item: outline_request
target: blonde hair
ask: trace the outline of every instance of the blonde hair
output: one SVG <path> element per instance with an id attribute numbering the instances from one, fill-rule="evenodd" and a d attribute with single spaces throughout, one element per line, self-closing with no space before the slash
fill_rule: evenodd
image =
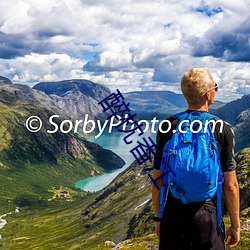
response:
<path id="1" fill-rule="evenodd" d="M 181 81 L 181 86 L 182 92 L 184 96 L 188 103 L 192 104 L 196 104 L 202 102 L 201 98 L 207 90 L 208 89 L 212 87 L 213 81 L 212 77 L 209 71 L 205 68 L 193 68 L 184 74 Z"/>

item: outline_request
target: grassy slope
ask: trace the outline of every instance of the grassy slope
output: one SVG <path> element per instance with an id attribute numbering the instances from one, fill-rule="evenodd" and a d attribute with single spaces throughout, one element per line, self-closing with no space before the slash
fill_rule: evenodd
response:
<path id="1" fill-rule="evenodd" d="M 134 162 L 127 171 L 121 174 L 107 187 L 102 191 L 90 194 L 85 194 L 84 197 L 71 202 L 61 201 L 56 201 L 38 206 L 23 208 L 19 214 L 11 215 L 7 217 L 8 223 L 0 232 L 3 236 L 1 242 L 4 249 L 59 249 L 63 250 L 74 249 L 88 249 L 95 250 L 112 248 L 104 245 L 105 240 L 114 241 L 116 244 L 132 237 L 132 241 L 124 242 L 121 249 L 133 249 L 137 250 L 156 249 L 158 242 L 155 235 L 143 236 L 154 232 L 154 224 L 152 220 L 152 204 L 151 200 L 147 203 L 139 207 L 138 206 L 148 199 L 150 199 L 150 193 L 151 185 L 143 169 L 150 165 L 138 166 Z M 248 249 L 250 235 L 249 230 L 241 232 L 241 241 L 239 245 L 236 249 Z M 226 224 L 228 225 L 230 219 L 226 218 Z M 247 221 L 247 218 L 242 219 Z"/>
<path id="2" fill-rule="evenodd" d="M 241 206 L 241 210 L 245 210 L 245 215 L 250 218 L 250 148 L 246 148 L 242 150 L 236 155 L 237 169 L 237 177 L 239 184 L 240 190 Z"/>
<path id="3" fill-rule="evenodd" d="M 0 246 L 3 249 L 23 249 L 27 250 L 30 249 L 79 249 L 83 242 L 83 227 L 81 223 L 81 209 L 83 204 L 83 200 L 73 202 L 53 201 L 48 204 L 41 204 L 38 206 L 34 206 L 21 209 L 20 213 L 7 216 L 6 218 L 8 223 L 1 231 L 3 239 L 0 242 Z"/>
<path id="4" fill-rule="evenodd" d="M 238 123 L 235 128 L 236 142 L 235 152 L 242 149 L 243 148 L 250 147 L 250 109 L 248 109 L 241 113 L 241 119 L 238 119 Z"/>
<path id="5" fill-rule="evenodd" d="M 74 188 L 74 183 L 82 178 L 89 177 L 94 163 L 83 161 L 76 162 L 71 159 L 65 159 L 60 163 L 43 163 L 39 165 L 34 165 L 26 164 L 23 166 L 24 170 L 18 170 L 13 173 L 12 171 L 7 172 L 5 171 L 0 171 L 0 178 L 2 193 L 1 191 L 0 204 L 0 210 L 1 214 L 7 212 L 17 206 L 28 204 L 29 205 L 36 203 L 38 200 L 50 198 L 53 195 L 48 191 L 54 186 L 64 186 Z M 72 161 L 71 165 L 70 161 Z"/>
<path id="6" fill-rule="evenodd" d="M 73 137 L 72 135 L 58 134 L 48 134 L 43 127 L 41 131 L 35 134 L 28 131 L 24 125 L 27 118 L 32 115 L 38 115 L 43 121 L 47 121 L 51 114 L 61 114 L 60 110 L 53 106 L 45 95 L 29 89 L 25 90 L 20 90 L 18 86 L 1 86 L 0 99 L 0 189 L 1 193 L 0 198 L 0 215 L 12 210 L 18 205 L 35 203 L 41 199 L 46 199 L 52 196 L 48 191 L 54 186 L 61 185 L 67 187 L 74 188 L 74 183 L 86 177 L 90 177 L 93 170 L 96 172 L 103 172 L 103 168 L 89 154 L 81 140 Z M 35 101 L 24 96 L 24 93 L 28 95 L 32 95 L 39 100 L 40 104 Z M 21 95 L 14 98 L 12 94 L 16 91 L 19 91 Z M 72 157 L 69 152 L 78 152 L 78 156 Z M 45 122 L 44 126 L 48 126 Z"/>
<path id="7" fill-rule="evenodd" d="M 126 238 L 129 227 L 129 222 L 135 214 L 139 215 L 145 206 L 142 206 L 135 210 L 136 207 L 146 200 L 150 198 L 150 185 L 146 175 L 138 175 L 142 169 L 134 165 L 131 169 L 124 174 L 120 176 L 105 189 L 97 193 L 89 194 L 81 199 L 77 198 L 75 201 L 69 202 L 57 201 L 48 202 L 39 206 L 35 205 L 31 207 L 22 208 L 20 213 L 7 216 L 8 223 L 0 232 L 4 238 L 1 241 L 3 249 L 88 249 L 92 246 L 95 246 L 106 240 L 112 240 L 118 243 Z M 103 195 L 106 192 L 110 192 L 109 196 Z M 150 222 L 151 227 L 153 230 L 153 224 Z M 138 185 L 142 188 L 138 191 Z M 152 202 L 149 202 L 150 207 Z"/>

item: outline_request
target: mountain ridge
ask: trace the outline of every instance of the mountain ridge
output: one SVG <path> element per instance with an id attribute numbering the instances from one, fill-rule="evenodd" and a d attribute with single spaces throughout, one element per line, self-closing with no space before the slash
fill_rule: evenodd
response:
<path id="1" fill-rule="evenodd" d="M 100 120 L 102 123 L 107 119 L 110 114 L 109 112 L 103 112 L 98 102 L 102 100 L 106 97 L 111 94 L 111 91 L 103 85 L 94 83 L 88 80 L 76 79 L 68 80 L 54 82 L 44 82 L 36 84 L 33 88 L 48 94 L 55 105 L 65 112 L 72 120 L 77 120 L 88 115 L 88 119 Z M 183 95 L 168 91 L 135 91 L 122 94 L 124 95 L 125 101 L 130 103 L 130 109 L 138 114 L 137 115 L 136 119 L 145 119 L 149 120 L 155 117 L 160 120 L 166 119 L 169 116 L 187 109 L 187 105 Z M 250 141 L 246 140 L 245 133 L 250 135 L 250 128 L 249 119 L 243 119 L 246 115 L 250 106 L 250 95 L 245 95 L 240 98 L 225 104 L 217 101 L 209 107 L 209 111 L 229 123 L 235 128 L 236 146 L 235 148 L 237 152 L 243 148 L 250 146 Z"/>
<path id="2" fill-rule="evenodd" d="M 214 114 L 218 115 L 221 118 L 228 122 L 232 125 L 235 126 L 237 123 L 237 119 L 240 113 L 245 110 L 249 108 L 250 108 L 250 94 L 246 95 L 245 95 L 238 99 L 232 101 L 226 104 L 222 107 L 214 111 Z"/>
<path id="3" fill-rule="evenodd" d="M 1 76 L 0 77 L 0 84 L 13 84 L 8 78 Z"/>
<path id="4" fill-rule="evenodd" d="M 212 111 L 212 113 L 216 115 L 227 122 L 228 122 L 234 127 L 235 135 L 235 152 L 237 152 L 244 148 L 249 147 L 250 147 L 250 97 L 250 93 L 249 95 L 245 95 L 240 98 L 226 104 L 222 107 L 218 109 Z"/>
<path id="5" fill-rule="evenodd" d="M 90 119 L 94 119 L 95 120 L 99 119 L 103 121 L 107 118 L 107 114 L 104 114 L 101 108 L 97 103 L 102 100 L 106 97 L 111 94 L 110 90 L 106 86 L 99 84 L 87 80 L 75 79 L 67 80 L 55 82 L 42 82 L 37 84 L 32 88 L 43 92 L 50 96 L 52 100 L 56 103 L 58 107 L 66 112 L 68 116 L 76 120 L 88 114 Z"/>
<path id="6" fill-rule="evenodd" d="M 48 190 L 57 185 L 61 185 L 74 188 L 75 182 L 85 178 L 122 167 L 125 163 L 118 155 L 92 142 L 84 142 L 84 137 L 78 134 L 64 133 L 59 130 L 53 134 L 49 134 L 47 130 L 54 130 L 52 126 L 48 121 L 51 115 L 57 114 L 61 117 L 54 121 L 59 127 L 63 119 L 69 119 L 67 115 L 55 105 L 52 99 L 44 93 L 30 88 L 31 87 L 15 84 L 0 84 L 0 91 L 0 181 L 5 195 L 0 198 L 0 210 L 7 210 L 9 206 L 16 206 L 24 200 L 29 200 L 33 202 L 43 199 L 50 198 L 51 195 Z M 34 115 L 39 116 L 43 123 L 41 130 L 36 133 L 29 132 L 25 125 L 27 118 Z"/>
<path id="7" fill-rule="evenodd" d="M 103 122 L 107 118 L 109 114 L 103 114 L 101 107 L 97 104 L 112 93 L 106 86 L 82 79 L 72 79 L 70 80 L 66 80 L 54 82 L 42 82 L 37 84 L 32 88 L 44 92 L 54 100 L 60 108 L 64 110 L 72 119 L 77 119 L 87 114 L 94 119 L 99 119 Z M 170 115 L 170 114 L 179 112 L 186 108 L 187 106 L 186 102 L 182 94 L 178 94 L 171 91 L 136 91 L 121 94 L 125 97 L 125 102 L 130 102 L 130 109 L 137 112 L 137 119 L 151 119 L 156 116 L 159 119 L 163 119 Z M 224 105 L 222 102 L 216 102 L 210 109 L 216 109 Z M 153 98 L 155 102 L 151 102 Z"/>

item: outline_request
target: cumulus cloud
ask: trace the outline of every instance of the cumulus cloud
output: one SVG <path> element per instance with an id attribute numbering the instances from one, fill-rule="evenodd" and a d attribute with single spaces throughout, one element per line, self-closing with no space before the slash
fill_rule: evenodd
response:
<path id="1" fill-rule="evenodd" d="M 250 62 L 250 43 L 249 39 L 250 35 L 250 18 L 239 23 L 237 27 L 229 30 L 224 31 L 219 25 L 215 29 L 207 31 L 206 34 L 196 41 L 195 46 L 193 50 L 193 55 L 198 57 L 203 56 L 211 55 L 215 57 L 224 59 L 227 61 Z"/>
<path id="2" fill-rule="evenodd" d="M 213 0 L 169 1 L 159 0 L 151 1 L 147 0 L 129 1 L 105 0 L 101 1 L 89 0 L 11 0 L 0 2 L 0 48 L 1 74 L 11 78 L 15 82 L 27 83 L 31 85 L 36 82 L 48 80 L 59 80 L 73 78 L 83 78 L 108 85 L 111 89 L 119 88 L 124 92 L 135 90 L 169 90 L 180 91 L 179 85 L 180 79 L 187 70 L 193 67 L 207 67 L 219 83 L 222 91 L 227 91 L 225 95 L 218 93 L 218 97 L 227 100 L 249 93 L 250 23 L 250 16 L 249 12 L 250 4 L 248 0 L 231 1 Z"/>
<path id="3" fill-rule="evenodd" d="M 34 53 L 29 54 L 31 55 L 25 55 L 24 57 L 20 57 L 13 59 L 7 61 L 3 59 L 0 59 L 1 66 L 1 70 L 2 74 L 6 75 L 10 75 L 14 83 L 22 83 L 27 84 L 31 86 L 38 82 L 43 81 L 55 81 L 65 79 L 74 78 L 75 74 L 75 70 L 79 70 L 83 67 L 81 66 L 86 63 L 86 61 L 70 57 L 69 55 L 65 54 L 58 54 L 54 53 L 46 55 L 42 55 Z"/>

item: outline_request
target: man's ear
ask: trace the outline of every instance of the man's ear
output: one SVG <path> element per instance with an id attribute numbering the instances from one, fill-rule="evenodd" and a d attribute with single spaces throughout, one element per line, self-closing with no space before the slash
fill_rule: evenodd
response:
<path id="1" fill-rule="evenodd" d="M 207 101 L 210 97 L 210 94 L 209 91 L 205 93 L 204 96 Z"/>

